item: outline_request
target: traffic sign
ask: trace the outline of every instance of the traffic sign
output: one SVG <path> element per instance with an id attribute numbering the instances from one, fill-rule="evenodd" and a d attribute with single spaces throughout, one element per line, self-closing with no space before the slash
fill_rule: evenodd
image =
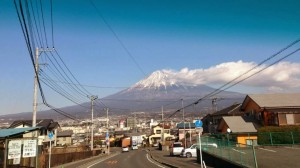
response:
<path id="1" fill-rule="evenodd" d="M 53 133 L 51 132 L 53 131 L 49 132 L 48 136 L 51 140 L 53 137 Z"/>
<path id="2" fill-rule="evenodd" d="M 201 128 L 203 124 L 201 120 L 196 120 L 195 125 L 196 128 Z"/>

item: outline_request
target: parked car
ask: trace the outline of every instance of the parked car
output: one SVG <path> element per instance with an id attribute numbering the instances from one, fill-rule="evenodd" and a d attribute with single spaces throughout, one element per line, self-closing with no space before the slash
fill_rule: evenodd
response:
<path id="1" fill-rule="evenodd" d="M 199 146 L 198 144 L 194 144 L 188 148 L 183 149 L 180 155 L 181 156 L 189 158 L 192 157 L 197 157 L 197 147 L 199 147 Z"/>
<path id="2" fill-rule="evenodd" d="M 194 144 L 188 148 L 183 149 L 180 155 L 181 156 L 189 158 L 192 157 L 197 157 L 197 148 L 199 148 L 199 144 Z M 202 142 L 201 145 L 202 148 L 211 148 L 209 147 L 217 148 L 217 144 L 216 143 L 212 143 Z"/>
<path id="3" fill-rule="evenodd" d="M 122 152 L 129 152 L 129 147 L 128 146 L 124 146 L 123 148 L 122 146 Z"/>
<path id="4" fill-rule="evenodd" d="M 170 147 L 169 149 L 170 153 L 170 156 L 179 155 L 180 155 L 182 151 L 184 148 L 182 143 L 180 142 L 173 142 Z"/>

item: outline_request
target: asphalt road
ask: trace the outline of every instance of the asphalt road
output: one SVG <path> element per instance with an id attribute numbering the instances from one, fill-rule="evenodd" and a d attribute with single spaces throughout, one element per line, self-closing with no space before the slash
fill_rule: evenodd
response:
<path id="1" fill-rule="evenodd" d="M 165 166 L 160 165 L 151 159 L 149 155 L 146 150 L 140 149 L 138 150 L 131 150 L 128 152 L 123 152 L 115 156 L 105 160 L 101 160 L 94 162 L 89 165 L 85 165 L 88 167 L 86 168 L 97 168 L 101 167 L 110 168 L 133 168 L 138 167 L 157 168 L 161 168 Z"/>

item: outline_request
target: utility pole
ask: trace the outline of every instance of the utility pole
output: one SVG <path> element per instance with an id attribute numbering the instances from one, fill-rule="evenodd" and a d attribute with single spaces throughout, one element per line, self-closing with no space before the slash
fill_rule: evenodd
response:
<path id="1" fill-rule="evenodd" d="M 185 124 L 185 115 L 183 103 L 183 99 L 181 99 L 182 105 L 183 117 L 184 131 L 184 135 L 185 145 L 185 149 L 187 147 L 186 142 L 186 137 Z"/>
<path id="2" fill-rule="evenodd" d="M 38 76 L 39 66 L 38 60 L 39 56 L 39 50 L 40 49 L 36 48 L 35 53 L 35 71 L 34 86 L 34 92 L 33 99 L 34 97 L 33 104 L 33 112 L 32 123 L 32 127 L 36 127 L 36 121 L 37 105 L 37 94 L 38 82 L 38 78 L 37 74 Z"/>
<path id="3" fill-rule="evenodd" d="M 107 129 L 107 133 L 106 134 L 108 137 L 106 137 L 107 139 L 106 138 L 107 142 L 106 144 L 107 146 L 107 153 L 109 154 L 110 143 L 109 139 L 109 128 L 108 115 L 109 108 L 106 108 L 106 112 L 107 116 L 106 120 L 107 122 L 107 127 L 106 125 Z"/>
<path id="4" fill-rule="evenodd" d="M 92 114 L 91 127 L 91 151 L 93 151 L 93 128 L 94 130 L 93 117 L 94 105 L 94 101 L 99 97 L 96 96 L 92 96 L 90 97 L 91 101 L 91 114 L 92 112 L 91 116 Z"/>
<path id="5" fill-rule="evenodd" d="M 42 49 L 43 48 L 39 49 L 38 46 L 35 51 L 35 71 L 34 86 L 33 103 L 33 112 L 32 123 L 32 127 L 36 127 L 36 122 L 37 106 L 37 97 L 38 81 L 39 65 L 39 57 L 40 53 L 45 52 L 50 52 L 54 51 L 54 48 L 50 48 Z M 32 135 L 35 136 L 35 133 Z"/>
<path id="6" fill-rule="evenodd" d="M 165 127 L 164 122 L 164 116 L 163 109 L 164 111 L 163 107 L 163 105 L 161 109 L 162 111 L 162 115 L 161 113 L 162 117 L 162 123 L 163 121 L 162 131 L 162 145 L 164 145 L 164 125 Z"/>

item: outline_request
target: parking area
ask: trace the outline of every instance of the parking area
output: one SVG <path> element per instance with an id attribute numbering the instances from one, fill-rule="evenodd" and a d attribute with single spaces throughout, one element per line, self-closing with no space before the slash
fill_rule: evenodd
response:
<path id="1" fill-rule="evenodd" d="M 278 168 L 295 167 L 300 167 L 300 161 L 299 163 L 300 155 L 300 146 L 276 146 L 269 147 L 271 146 L 265 147 L 266 146 L 262 147 L 257 147 L 255 151 L 256 152 L 258 167 L 269 168 L 273 168 L 274 166 Z"/>

